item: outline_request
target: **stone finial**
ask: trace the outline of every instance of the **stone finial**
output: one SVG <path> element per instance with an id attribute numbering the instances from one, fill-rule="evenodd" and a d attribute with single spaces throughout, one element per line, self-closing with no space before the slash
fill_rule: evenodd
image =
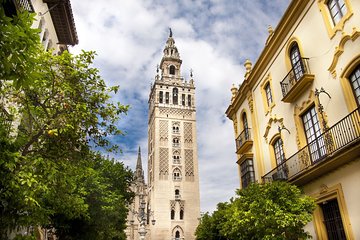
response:
<path id="1" fill-rule="evenodd" d="M 235 98 L 238 91 L 238 88 L 234 85 L 236 84 L 232 84 L 231 91 L 232 95 L 231 100 L 231 102 L 233 102 Z"/>
<path id="2" fill-rule="evenodd" d="M 272 35 L 274 31 L 271 25 L 268 26 L 268 31 L 269 35 Z"/>
<path id="3" fill-rule="evenodd" d="M 246 69 L 245 77 L 246 79 L 249 75 L 252 69 L 252 64 L 250 60 L 248 59 L 247 59 L 244 64 L 245 69 Z"/>

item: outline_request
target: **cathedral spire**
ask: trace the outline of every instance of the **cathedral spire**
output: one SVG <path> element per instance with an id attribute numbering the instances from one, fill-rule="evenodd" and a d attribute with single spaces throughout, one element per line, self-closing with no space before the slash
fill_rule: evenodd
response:
<path id="1" fill-rule="evenodd" d="M 142 167 L 141 154 L 141 150 L 139 145 L 138 154 L 136 167 L 135 174 L 135 180 L 137 181 L 144 182 L 144 173 Z"/>
<path id="2" fill-rule="evenodd" d="M 175 41 L 173 37 L 173 33 L 171 28 L 169 28 L 169 36 L 166 42 L 165 49 L 164 47 L 163 54 L 163 60 L 167 59 L 171 59 L 177 61 L 181 61 L 180 58 L 180 56 L 177 48 L 175 45 Z"/>

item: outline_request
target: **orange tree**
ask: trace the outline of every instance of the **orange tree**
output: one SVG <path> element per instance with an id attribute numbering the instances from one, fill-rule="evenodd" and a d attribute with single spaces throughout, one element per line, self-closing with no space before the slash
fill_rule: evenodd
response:
<path id="1" fill-rule="evenodd" d="M 221 239 L 216 237 L 205 238 L 205 231 L 214 233 L 214 236 L 219 236 L 223 239 L 235 240 L 268 239 L 268 240 L 305 239 L 309 238 L 309 234 L 303 229 L 306 224 L 312 220 L 312 213 L 315 207 L 314 200 L 310 197 L 303 194 L 299 188 L 286 182 L 280 182 L 276 181 L 272 183 L 260 184 L 252 184 L 245 189 L 236 191 L 237 196 L 229 201 L 229 203 L 221 205 L 206 222 L 199 225 L 196 235 L 198 240 L 207 239 Z M 215 224 L 204 226 L 207 222 L 215 222 Z"/>
<path id="2" fill-rule="evenodd" d="M 123 134 L 116 125 L 121 115 L 127 113 L 128 107 L 111 100 L 111 96 L 117 93 L 119 86 L 108 87 L 96 68 L 91 66 L 95 56 L 94 52 L 83 52 L 78 55 L 73 55 L 65 51 L 62 55 L 53 55 L 43 50 L 39 41 L 37 30 L 31 29 L 33 17 L 25 12 L 11 18 L 6 17 L 2 8 L 0 8 L 0 48 L 0 221 L 0 239 L 7 239 L 7 232 L 22 228 L 33 229 L 39 226 L 54 228 L 63 239 L 91 239 L 87 236 L 74 238 L 74 230 L 79 222 L 85 231 L 99 239 L 124 239 L 126 204 L 131 201 L 132 195 L 128 190 L 132 176 L 131 171 L 119 163 L 104 158 L 92 150 L 95 147 L 109 151 L 117 151 L 120 147 L 110 142 L 111 137 Z"/>

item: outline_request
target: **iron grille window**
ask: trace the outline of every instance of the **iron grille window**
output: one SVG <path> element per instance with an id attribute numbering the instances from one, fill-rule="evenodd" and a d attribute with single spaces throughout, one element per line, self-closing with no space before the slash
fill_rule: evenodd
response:
<path id="1" fill-rule="evenodd" d="M 346 240 L 346 237 L 342 221 L 337 199 L 333 199 L 328 201 L 321 204 L 321 208 L 323 213 L 324 221 L 325 226 L 328 237 L 329 240 Z"/>
<path id="2" fill-rule="evenodd" d="M 188 106 L 191 107 L 191 95 L 188 95 Z"/>
<path id="3" fill-rule="evenodd" d="M 281 138 L 278 138 L 274 143 L 273 145 L 274 149 L 275 156 L 277 165 L 279 165 L 283 163 L 285 159 L 285 157 L 283 149 L 283 143 Z"/>
<path id="4" fill-rule="evenodd" d="M 309 150 L 312 161 L 315 162 L 319 160 L 326 155 L 326 151 L 324 142 L 324 138 L 321 134 L 320 124 L 319 123 L 317 113 L 314 106 L 313 105 L 302 117 L 303 122 L 306 136 L 309 147 Z"/>
<path id="5" fill-rule="evenodd" d="M 335 26 L 338 22 L 339 22 L 346 13 L 347 12 L 346 5 L 345 6 L 344 0 L 329 0 L 327 4 L 331 15 L 332 20 Z"/>
<path id="6" fill-rule="evenodd" d="M 185 94 L 182 94 L 182 106 L 185 106 Z"/>
<path id="7" fill-rule="evenodd" d="M 255 182 L 255 177 L 253 164 L 253 160 L 251 159 L 247 159 L 240 164 L 241 176 L 242 188 L 246 188 L 249 184 Z"/>
<path id="8" fill-rule="evenodd" d="M 301 57 L 298 45 L 296 43 L 291 47 L 290 52 L 290 56 L 292 67 L 293 72 L 295 79 L 295 80 L 299 80 L 304 74 L 304 69 L 302 64 Z"/>
<path id="9" fill-rule="evenodd" d="M 268 106 L 270 106 L 272 103 L 273 102 L 271 90 L 270 83 L 267 83 L 265 86 L 266 97 Z"/>
<path id="10" fill-rule="evenodd" d="M 360 64 L 353 72 L 350 76 L 351 85 L 355 96 L 357 101 L 358 106 L 360 106 Z"/>

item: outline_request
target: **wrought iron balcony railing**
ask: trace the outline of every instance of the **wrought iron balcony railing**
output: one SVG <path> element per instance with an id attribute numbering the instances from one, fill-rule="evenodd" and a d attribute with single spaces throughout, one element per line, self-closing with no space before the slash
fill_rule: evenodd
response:
<path id="1" fill-rule="evenodd" d="M 303 89 L 313 81 L 314 77 L 315 76 L 310 74 L 310 70 L 308 62 L 308 58 L 301 58 L 299 61 L 294 64 L 292 68 L 282 81 L 280 83 L 284 102 L 292 102 L 297 95 L 299 95 Z"/>
<path id="2" fill-rule="evenodd" d="M 238 153 L 242 153 L 244 151 L 242 151 L 245 146 L 247 142 L 252 141 L 250 132 L 250 128 L 245 128 L 236 139 L 236 149 Z"/>
<path id="3" fill-rule="evenodd" d="M 18 10 L 24 10 L 30 12 L 34 12 L 34 10 L 33 6 L 31 2 L 31 0 L 13 0 L 13 1 L 15 5 Z"/>
<path id="4" fill-rule="evenodd" d="M 334 158 L 342 150 L 354 144 L 358 147 L 360 140 L 360 108 L 359 107 L 327 130 L 314 140 L 282 163 L 262 177 L 264 182 L 270 182 L 274 180 L 291 180 L 305 172 L 315 167 L 319 164 Z"/>

